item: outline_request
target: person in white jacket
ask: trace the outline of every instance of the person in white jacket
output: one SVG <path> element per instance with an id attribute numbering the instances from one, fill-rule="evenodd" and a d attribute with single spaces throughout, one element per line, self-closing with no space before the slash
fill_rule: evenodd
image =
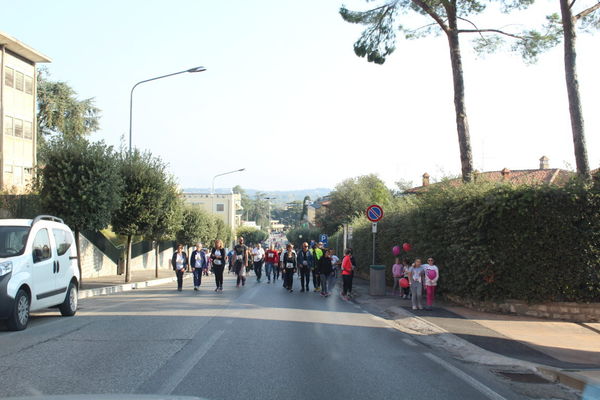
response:
<path id="1" fill-rule="evenodd" d="M 435 299 L 435 291 L 437 286 L 437 282 L 439 278 L 439 271 L 438 267 L 434 264 L 435 260 L 431 257 L 429 257 L 426 264 L 422 265 L 425 271 L 425 286 L 427 297 L 427 303 L 426 310 L 431 310 Z"/>

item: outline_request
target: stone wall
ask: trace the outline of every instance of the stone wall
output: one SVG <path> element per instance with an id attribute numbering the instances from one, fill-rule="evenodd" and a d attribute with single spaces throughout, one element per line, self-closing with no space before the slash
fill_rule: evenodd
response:
<path id="1" fill-rule="evenodd" d="M 80 246 L 82 266 L 82 278 L 93 278 L 106 276 L 117 275 L 118 269 L 117 264 L 100 250 L 83 235 L 81 233 L 80 238 Z M 135 271 L 150 270 L 154 271 L 155 265 L 155 251 L 151 250 L 132 259 L 130 264 L 132 272 Z M 173 252 L 171 248 L 161 251 L 158 256 L 159 260 L 159 269 L 164 270 L 170 270 L 170 260 Z"/>
<path id="2" fill-rule="evenodd" d="M 465 299 L 452 295 L 445 295 L 450 300 L 466 307 L 485 312 L 494 312 L 507 313 L 535 317 L 570 321 L 577 322 L 596 322 L 600 321 L 600 303 L 584 303 L 562 302 L 539 304 L 528 304 L 524 302 L 512 300 L 507 300 L 500 303 L 485 301 L 476 301 Z"/>
<path id="3" fill-rule="evenodd" d="M 113 275 L 117 275 L 117 264 L 107 256 L 85 237 L 84 235 L 80 234 L 80 249 L 82 278 L 93 278 Z"/>

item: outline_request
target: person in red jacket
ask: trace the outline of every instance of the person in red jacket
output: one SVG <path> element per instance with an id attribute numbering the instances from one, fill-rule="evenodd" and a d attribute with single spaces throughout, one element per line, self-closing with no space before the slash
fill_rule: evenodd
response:
<path id="1" fill-rule="evenodd" d="M 278 262 L 278 253 L 275 249 L 272 243 L 269 248 L 265 253 L 265 273 L 268 279 L 267 283 L 271 283 L 271 273 L 273 273 L 273 280 L 275 281 L 276 278 L 275 273 L 275 269 Z"/>
<path id="2" fill-rule="evenodd" d="M 353 267 L 352 262 L 352 254 L 350 249 L 345 249 L 345 255 L 342 262 L 342 270 L 343 288 L 341 296 L 344 300 L 348 300 L 348 295 L 351 291 Z"/>

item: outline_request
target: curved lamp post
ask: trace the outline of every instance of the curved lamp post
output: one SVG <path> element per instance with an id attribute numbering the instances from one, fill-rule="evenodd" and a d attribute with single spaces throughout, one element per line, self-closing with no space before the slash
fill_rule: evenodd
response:
<path id="1" fill-rule="evenodd" d="M 202 72 L 206 70 L 207 69 L 201 66 L 173 73 L 152 78 L 140 81 L 133 86 L 130 93 L 130 103 L 129 126 L 129 155 L 132 151 L 132 117 L 133 97 L 133 93 L 135 88 L 139 85 L 143 83 L 152 81 L 172 76 L 185 73 L 191 73 Z"/>

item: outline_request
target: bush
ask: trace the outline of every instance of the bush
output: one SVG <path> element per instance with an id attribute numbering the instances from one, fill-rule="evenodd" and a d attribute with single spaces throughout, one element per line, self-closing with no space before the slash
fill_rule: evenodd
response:
<path id="1" fill-rule="evenodd" d="M 268 238 L 268 234 L 264 231 L 251 227 L 239 227 L 236 232 L 238 237 L 243 237 L 246 245 L 253 245 L 264 242 Z"/>
<path id="2" fill-rule="evenodd" d="M 590 187 L 575 182 L 563 188 L 554 186 L 525 186 L 468 184 L 457 187 L 440 185 L 421 195 L 398 199 L 396 206 L 379 224 L 376 262 L 391 266 L 393 262 L 392 247 L 408 241 L 412 246 L 412 251 L 401 254 L 410 258 L 433 256 L 440 270 L 440 289 L 444 292 L 479 300 L 500 300 L 508 298 L 533 302 L 548 301 L 599 301 L 600 295 L 600 184 Z M 372 237 L 370 226 L 363 219 L 354 223 L 353 249 L 359 266 L 371 265 Z M 362 272 L 369 271 L 363 267 Z"/>

